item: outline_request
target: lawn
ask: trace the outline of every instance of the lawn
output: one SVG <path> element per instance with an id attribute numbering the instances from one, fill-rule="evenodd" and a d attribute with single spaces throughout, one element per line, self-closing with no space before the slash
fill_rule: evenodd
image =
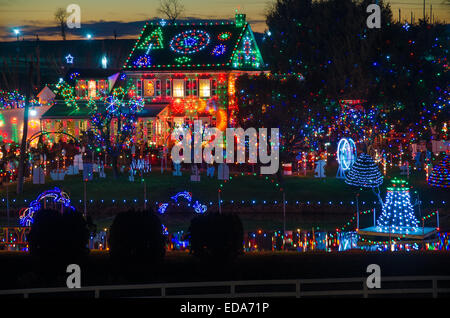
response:
<path id="1" fill-rule="evenodd" d="M 157 202 L 168 202 L 175 193 L 186 190 L 192 193 L 193 198 L 209 206 L 209 210 L 217 210 L 218 192 L 219 188 L 221 198 L 224 202 L 222 206 L 223 211 L 232 211 L 240 213 L 246 229 L 252 230 L 257 228 L 272 229 L 281 229 L 283 222 L 283 191 L 288 202 L 286 209 L 286 218 L 287 228 L 307 227 L 318 226 L 328 228 L 334 228 L 346 222 L 356 211 L 355 198 L 358 189 L 349 186 L 342 180 L 334 178 L 335 171 L 327 171 L 332 177 L 321 180 L 308 176 L 283 176 L 283 182 L 279 182 L 275 176 L 262 176 L 250 174 L 232 173 L 232 179 L 226 182 L 220 181 L 215 178 L 209 178 L 203 173 L 200 182 L 190 182 L 190 172 L 184 171 L 182 177 L 173 177 L 171 171 L 161 172 L 156 167 L 153 172 L 147 174 L 144 178 L 136 177 L 134 182 L 128 181 L 128 176 L 124 175 L 116 180 L 108 173 L 107 178 L 103 179 L 96 178 L 86 184 L 88 214 L 92 216 L 100 228 L 109 226 L 118 210 L 131 206 L 142 208 L 144 204 L 144 179 L 146 187 L 146 197 L 153 205 Z M 64 181 L 54 181 L 47 179 L 45 185 L 34 185 L 27 181 L 24 187 L 24 193 L 18 197 L 15 193 L 15 185 L 9 185 L 10 206 L 13 223 L 17 221 L 18 210 L 25 206 L 41 192 L 56 186 L 61 188 L 68 193 L 75 207 L 82 211 L 84 187 L 81 175 L 67 176 Z M 443 203 L 448 197 L 449 191 L 444 189 L 435 189 L 428 186 L 422 173 L 412 174 L 409 180 L 413 191 L 418 191 L 423 202 L 422 209 L 424 214 L 438 208 L 443 216 L 448 212 L 448 205 Z M 175 214 L 164 216 L 163 220 L 171 230 L 185 229 L 192 215 Z M 359 191 L 360 210 L 368 209 L 373 206 L 376 197 L 371 190 Z M 6 208 L 6 187 L 2 186 L 0 193 L 1 200 L 0 224 L 5 224 Z M 386 179 L 380 193 L 384 199 L 385 188 L 390 183 Z M 398 175 L 398 170 L 388 173 L 392 176 Z"/>

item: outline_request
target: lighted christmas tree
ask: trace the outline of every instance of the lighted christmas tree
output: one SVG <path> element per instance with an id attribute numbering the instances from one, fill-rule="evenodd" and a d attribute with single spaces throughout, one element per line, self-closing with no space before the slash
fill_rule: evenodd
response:
<path id="1" fill-rule="evenodd" d="M 450 160 L 448 155 L 446 156 L 445 156 L 441 163 L 440 163 L 434 167 L 429 177 L 428 182 L 429 185 L 434 187 L 449 188 L 450 186 Z"/>
<path id="2" fill-rule="evenodd" d="M 357 159 L 350 169 L 347 175 L 346 174 L 345 182 L 350 185 L 359 187 L 370 188 L 374 188 L 380 186 L 383 182 L 383 176 L 380 171 L 377 165 L 371 156 L 363 152 Z"/>
<path id="3" fill-rule="evenodd" d="M 397 233 L 406 234 L 417 231 L 419 223 L 415 216 L 413 207 L 411 203 L 409 189 L 407 182 L 403 180 L 395 179 L 392 182 L 392 186 L 387 189 L 386 201 L 384 203 L 382 212 L 377 221 L 377 230 L 388 233 Z"/>

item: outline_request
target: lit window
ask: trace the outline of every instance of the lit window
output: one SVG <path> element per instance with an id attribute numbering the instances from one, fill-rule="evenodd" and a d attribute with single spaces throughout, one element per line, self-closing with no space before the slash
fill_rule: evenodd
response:
<path id="1" fill-rule="evenodd" d="M 104 80 L 99 80 L 98 83 L 98 94 L 101 95 L 106 95 L 107 93 L 107 82 Z"/>
<path id="2" fill-rule="evenodd" d="M 86 81 L 82 80 L 81 80 L 77 81 L 76 89 L 77 91 L 77 97 L 83 98 L 86 97 L 87 88 Z"/>
<path id="3" fill-rule="evenodd" d="M 141 79 L 137 79 L 136 82 L 136 90 L 137 96 L 142 97 L 142 81 Z"/>
<path id="4" fill-rule="evenodd" d="M 191 95 L 193 96 L 197 96 L 198 94 L 197 83 L 198 83 L 196 79 L 193 79 L 191 82 Z"/>
<path id="5" fill-rule="evenodd" d="M 210 81 L 209 79 L 200 79 L 199 82 L 199 96 L 202 97 L 209 97 L 211 96 L 211 92 Z"/>
<path id="6" fill-rule="evenodd" d="M 186 79 L 185 84 L 185 93 L 187 97 L 189 97 L 191 92 L 191 81 L 190 79 Z"/>
<path id="7" fill-rule="evenodd" d="M 88 97 L 93 98 L 97 97 L 96 96 L 96 82 L 92 80 L 88 82 Z"/>
<path id="8" fill-rule="evenodd" d="M 172 95 L 171 92 L 171 81 L 172 80 L 168 79 L 166 81 L 166 96 L 170 96 Z"/>
<path id="9" fill-rule="evenodd" d="M 153 95 L 157 96 L 161 96 L 161 80 L 156 80 L 155 83 L 155 94 Z"/>
<path id="10" fill-rule="evenodd" d="M 217 80 L 213 80 L 212 79 L 211 84 L 212 82 L 211 87 L 212 85 L 211 90 L 211 94 L 212 96 L 216 96 L 217 94 Z"/>
<path id="11" fill-rule="evenodd" d="M 174 79 L 173 82 L 173 97 L 184 97 L 184 80 L 182 79 Z"/>
<path id="12" fill-rule="evenodd" d="M 144 80 L 144 96 L 154 96 L 155 94 L 155 89 L 153 80 Z"/>

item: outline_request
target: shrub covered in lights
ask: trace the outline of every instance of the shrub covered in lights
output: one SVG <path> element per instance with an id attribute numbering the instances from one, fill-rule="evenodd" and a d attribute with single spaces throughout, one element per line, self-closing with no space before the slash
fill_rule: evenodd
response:
<path id="1" fill-rule="evenodd" d="M 158 216 L 151 211 L 141 211 L 129 210 L 117 214 L 110 229 L 110 237 L 109 241 L 110 247 L 110 254 L 113 261 L 120 264 L 146 264 L 156 262 L 162 260 L 165 254 L 165 237 L 163 233 L 163 228 Z"/>
<path id="2" fill-rule="evenodd" d="M 448 155 L 444 157 L 444 159 L 439 164 L 434 167 L 432 171 L 428 180 L 428 184 L 433 187 L 448 188 L 450 187 L 450 159 Z"/>
<path id="3" fill-rule="evenodd" d="M 192 254 L 198 257 L 216 261 L 232 260 L 242 252 L 243 248 L 243 226 L 241 220 L 237 215 L 233 214 L 206 213 L 198 216 L 191 220 L 189 231 L 190 245 Z"/>
<path id="4" fill-rule="evenodd" d="M 34 221 L 32 224 L 29 238 L 30 246 L 30 252 L 34 259 L 41 265 L 49 270 L 56 266 L 69 264 L 73 263 L 80 264 L 89 251 L 87 247 L 89 236 L 88 224 L 81 213 L 71 210 L 61 214 L 61 210 L 42 209 L 34 213 Z"/>
<path id="5" fill-rule="evenodd" d="M 351 168 L 346 176 L 345 182 L 352 186 L 367 188 L 374 188 L 380 186 L 383 182 L 383 176 L 380 171 L 377 165 L 371 156 L 363 152 L 357 159 Z"/>
<path id="6" fill-rule="evenodd" d="M 417 220 L 414 214 L 414 210 L 411 201 L 408 184 L 405 180 L 394 179 L 392 182 L 392 186 L 387 189 L 387 193 L 386 200 L 383 206 L 383 211 L 377 221 L 377 230 L 387 233 L 400 233 L 407 234 L 416 231 L 419 225 Z"/>

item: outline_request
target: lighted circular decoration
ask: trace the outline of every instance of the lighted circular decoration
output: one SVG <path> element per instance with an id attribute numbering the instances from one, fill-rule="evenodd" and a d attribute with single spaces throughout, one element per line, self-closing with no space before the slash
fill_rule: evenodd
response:
<path id="1" fill-rule="evenodd" d="M 211 54 L 217 56 L 223 55 L 224 54 L 226 50 L 226 46 L 222 44 L 218 44 L 220 45 L 215 46 Z"/>
<path id="2" fill-rule="evenodd" d="M 343 138 L 339 141 L 337 151 L 337 160 L 342 170 L 345 171 L 349 170 L 356 159 L 356 146 L 354 142 L 351 138 Z"/>
<path id="3" fill-rule="evenodd" d="M 221 41 L 225 41 L 229 39 L 230 39 L 231 35 L 231 33 L 227 31 L 226 32 L 222 32 L 218 35 L 218 39 Z"/>
<path id="4" fill-rule="evenodd" d="M 170 42 L 170 46 L 171 50 L 177 53 L 182 54 L 192 54 L 200 51 L 206 48 L 209 44 L 210 40 L 210 36 L 207 32 L 200 30 L 187 30 L 176 35 L 172 38 Z"/>

